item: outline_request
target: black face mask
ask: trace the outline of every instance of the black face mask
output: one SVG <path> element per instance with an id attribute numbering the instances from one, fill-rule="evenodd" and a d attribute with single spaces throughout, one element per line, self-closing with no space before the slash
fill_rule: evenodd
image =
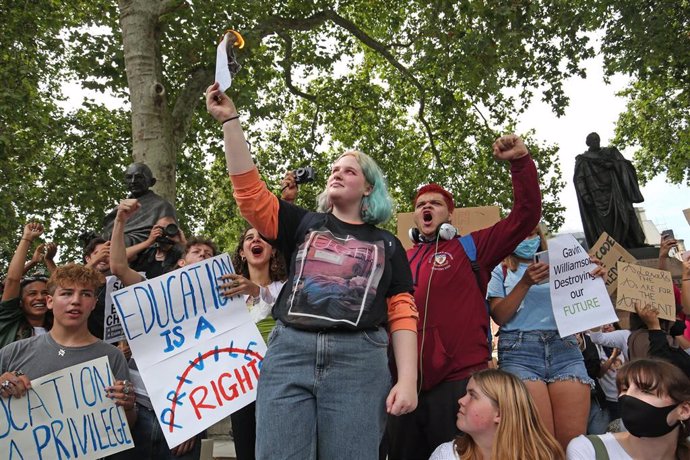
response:
<path id="1" fill-rule="evenodd" d="M 632 396 L 624 395 L 619 397 L 620 409 L 621 417 L 626 429 L 633 435 L 637 437 L 659 437 L 668 434 L 678 426 L 680 422 L 676 422 L 673 426 L 669 426 L 667 422 L 667 417 L 669 413 L 679 406 L 680 402 L 664 407 L 656 407 Z"/>

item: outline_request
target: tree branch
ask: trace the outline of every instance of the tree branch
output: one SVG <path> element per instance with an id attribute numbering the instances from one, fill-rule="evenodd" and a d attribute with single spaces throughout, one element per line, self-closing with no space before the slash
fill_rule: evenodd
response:
<path id="1" fill-rule="evenodd" d="M 316 149 L 316 131 L 318 126 L 318 122 L 320 111 L 320 107 L 317 103 L 312 123 L 310 135 L 310 143 L 312 147 L 312 154 L 310 158 L 310 162 L 313 157 L 313 155 Z"/>
<path id="2" fill-rule="evenodd" d="M 473 102 L 470 102 L 472 106 L 479 115 L 483 121 L 484 124 L 488 131 L 493 132 L 493 131 L 487 120 L 477 105 Z"/>
<path id="3" fill-rule="evenodd" d="M 334 11 L 328 10 L 328 18 L 337 25 L 349 32 L 370 48 L 377 52 L 387 60 L 390 64 L 404 75 L 417 89 L 419 93 L 419 104 L 418 117 L 426 132 L 430 145 L 432 153 L 445 173 L 445 167 L 438 150 L 433 132 L 429 123 L 426 119 L 424 113 L 426 105 L 426 92 L 424 87 L 408 68 L 401 64 L 390 52 L 385 45 L 371 37 L 352 22 L 345 18 L 339 15 Z"/>
<path id="4" fill-rule="evenodd" d="M 292 30 L 298 30 L 305 31 L 314 29 L 324 24 L 329 18 L 330 9 L 324 11 L 318 12 L 311 16 L 306 18 L 295 19 L 291 18 L 285 18 L 277 16 L 270 16 L 261 24 L 257 28 L 260 38 L 270 35 L 279 31 Z"/>
<path id="5" fill-rule="evenodd" d="M 330 21 L 347 31 L 367 46 L 378 53 L 396 69 L 404 75 L 419 92 L 419 105 L 418 118 L 424 129 L 430 144 L 431 150 L 437 162 L 445 172 L 445 168 L 439 152 L 436 146 L 436 141 L 429 122 L 425 119 L 426 97 L 426 92 L 424 87 L 415 76 L 390 53 L 389 46 L 378 41 L 359 28 L 356 24 L 342 16 L 333 10 L 323 10 L 309 17 L 297 19 L 274 16 L 269 17 L 254 30 L 258 37 L 257 43 L 263 38 L 274 33 L 279 35 L 286 30 L 311 30 L 323 25 L 326 21 Z M 287 80 L 291 86 L 291 80 Z"/>
<path id="6" fill-rule="evenodd" d="M 159 17 L 172 12 L 181 7 L 187 4 L 185 0 L 161 0 L 159 8 Z"/>
<path id="7" fill-rule="evenodd" d="M 386 45 L 387 49 L 398 48 L 408 48 L 413 45 L 415 40 L 413 40 L 406 43 L 398 42 L 391 42 Z"/>
<path id="8" fill-rule="evenodd" d="M 318 101 L 316 96 L 302 91 L 293 84 L 292 79 L 291 72 L 293 61 L 292 62 L 293 41 L 289 34 L 288 34 L 283 31 L 278 31 L 277 35 L 282 38 L 285 43 L 285 56 L 283 62 L 283 73 L 286 85 L 290 92 L 296 95 L 315 103 Z"/>
<path id="9" fill-rule="evenodd" d="M 171 115 L 174 147 L 177 150 L 181 147 L 192 121 L 192 117 L 201 99 L 200 96 L 207 86 L 213 82 L 214 74 L 215 70 L 210 67 L 199 67 L 193 70 L 179 94 L 175 102 L 173 110 Z"/>

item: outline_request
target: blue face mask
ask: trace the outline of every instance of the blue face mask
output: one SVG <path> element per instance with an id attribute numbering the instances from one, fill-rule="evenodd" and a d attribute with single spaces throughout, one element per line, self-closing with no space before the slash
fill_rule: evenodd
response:
<path id="1" fill-rule="evenodd" d="M 541 241 L 539 237 L 534 237 L 536 238 L 527 239 L 520 242 L 513 252 L 514 255 L 520 258 L 527 259 L 532 259 L 539 248 Z"/>

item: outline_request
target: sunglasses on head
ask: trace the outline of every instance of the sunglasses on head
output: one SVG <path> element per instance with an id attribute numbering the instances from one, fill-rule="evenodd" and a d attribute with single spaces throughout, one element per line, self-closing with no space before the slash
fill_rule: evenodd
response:
<path id="1" fill-rule="evenodd" d="M 22 287 L 27 286 L 25 285 L 38 281 L 48 282 L 48 277 L 41 275 L 35 275 L 33 276 L 28 276 L 23 278 L 20 284 Z"/>

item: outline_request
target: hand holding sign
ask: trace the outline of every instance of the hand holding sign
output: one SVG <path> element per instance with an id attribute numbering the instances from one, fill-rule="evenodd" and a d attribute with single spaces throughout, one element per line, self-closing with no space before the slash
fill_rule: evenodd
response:
<path id="1" fill-rule="evenodd" d="M 0 395 L 5 398 L 12 396 L 16 398 L 22 397 L 31 386 L 29 379 L 20 371 L 14 371 L 12 372 L 6 372 L 0 376 Z"/>
<path id="2" fill-rule="evenodd" d="M 597 266 L 589 273 L 594 277 L 598 277 L 603 279 L 607 279 L 606 278 L 608 271 L 604 266 L 601 260 L 593 256 L 590 257 L 591 262 Z"/>
<path id="3" fill-rule="evenodd" d="M 130 410 L 134 408 L 136 398 L 133 384 L 127 380 L 119 380 L 113 385 L 105 387 L 107 397 L 114 401 L 115 404 L 122 407 L 126 410 Z"/>
<path id="4" fill-rule="evenodd" d="M 260 286 L 241 275 L 237 274 L 226 274 L 220 277 L 225 283 L 218 286 L 218 290 L 224 297 L 229 298 L 242 294 L 257 297 L 260 295 Z"/>
<path id="5" fill-rule="evenodd" d="M 658 316 L 659 314 L 659 309 L 652 305 L 646 304 L 643 308 L 639 300 L 635 302 L 635 310 L 640 318 L 644 323 L 648 330 L 660 330 L 660 324 Z"/>

